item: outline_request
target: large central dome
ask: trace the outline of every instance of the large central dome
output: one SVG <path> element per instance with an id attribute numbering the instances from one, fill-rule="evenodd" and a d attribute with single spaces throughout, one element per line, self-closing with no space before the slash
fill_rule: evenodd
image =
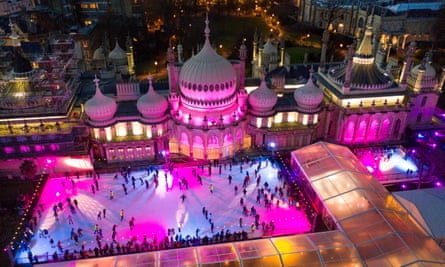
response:
<path id="1" fill-rule="evenodd" d="M 194 108 L 205 109 L 209 109 L 225 107 L 232 104 L 236 101 L 236 74 L 233 67 L 229 61 L 223 57 L 217 54 L 210 44 L 209 37 L 210 31 L 208 27 L 208 19 L 206 19 L 206 25 L 205 32 L 206 38 L 204 46 L 198 54 L 186 61 L 181 69 L 179 80 L 179 86 L 181 94 L 181 102 L 185 105 Z"/>

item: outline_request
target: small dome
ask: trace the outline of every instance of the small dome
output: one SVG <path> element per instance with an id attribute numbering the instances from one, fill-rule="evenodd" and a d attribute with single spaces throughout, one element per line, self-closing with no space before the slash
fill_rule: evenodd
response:
<path id="1" fill-rule="evenodd" d="M 318 108 L 318 107 L 321 103 L 323 100 L 323 93 L 321 89 L 314 85 L 313 81 L 312 80 L 312 74 L 313 70 L 311 69 L 309 78 L 307 82 L 303 87 L 297 88 L 294 92 L 294 98 L 299 108 L 300 108 L 306 111 L 311 111 Z"/>
<path id="2" fill-rule="evenodd" d="M 159 118 L 163 116 L 168 107 L 167 100 L 153 89 L 152 81 L 152 77 L 150 75 L 149 80 L 149 87 L 148 92 L 139 98 L 137 102 L 137 110 L 141 113 L 143 117 L 148 118 L 154 119 L 155 118 Z"/>
<path id="3" fill-rule="evenodd" d="M 105 58 L 105 54 L 104 50 L 102 46 L 101 46 L 95 50 L 93 54 L 93 60 L 104 60 Z"/>
<path id="4" fill-rule="evenodd" d="M 270 37 L 264 45 L 263 50 L 263 54 L 277 54 L 277 49 L 271 42 Z"/>
<path id="5" fill-rule="evenodd" d="M 419 72 L 419 70 L 423 70 L 425 71 L 424 76 L 426 76 L 434 78 L 436 77 L 436 70 L 431 65 L 429 62 L 424 62 L 426 63 L 419 64 L 417 65 L 410 71 L 412 75 L 417 75 Z"/>
<path id="6" fill-rule="evenodd" d="M 116 39 L 116 43 L 114 48 L 109 54 L 109 59 L 112 60 L 126 60 L 127 58 L 126 52 L 120 47 L 118 42 Z"/>
<path id="7" fill-rule="evenodd" d="M 267 86 L 265 80 L 263 79 L 259 87 L 250 93 L 248 100 L 250 104 L 252 107 L 253 111 L 261 112 L 262 113 L 266 112 L 271 111 L 277 102 L 277 97 L 274 91 L 270 90 Z"/>
<path id="8" fill-rule="evenodd" d="M 117 105 L 115 101 L 110 97 L 104 96 L 100 90 L 99 85 L 99 79 L 96 77 L 94 81 L 96 84 L 96 92 L 94 96 L 85 103 L 85 111 L 90 120 L 95 121 L 106 121 L 112 119 L 114 115 L 117 110 Z"/>

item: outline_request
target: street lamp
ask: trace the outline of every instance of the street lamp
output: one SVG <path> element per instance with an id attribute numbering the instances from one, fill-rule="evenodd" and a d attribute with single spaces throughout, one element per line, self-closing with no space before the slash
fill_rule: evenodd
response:
<path id="1" fill-rule="evenodd" d="M 156 74 L 158 71 L 158 61 L 154 61 L 155 68 L 156 70 Z"/>

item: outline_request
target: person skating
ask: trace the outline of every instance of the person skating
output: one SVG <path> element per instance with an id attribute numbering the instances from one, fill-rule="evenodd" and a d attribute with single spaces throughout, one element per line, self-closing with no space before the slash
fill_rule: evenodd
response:
<path id="1" fill-rule="evenodd" d="M 120 217 L 121 223 L 123 221 L 124 217 L 124 209 L 121 209 L 120 213 Z"/>

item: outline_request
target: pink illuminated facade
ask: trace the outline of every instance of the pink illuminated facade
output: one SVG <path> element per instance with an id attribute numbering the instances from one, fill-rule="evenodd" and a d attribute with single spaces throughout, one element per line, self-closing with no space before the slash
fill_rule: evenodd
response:
<path id="1" fill-rule="evenodd" d="M 91 158 L 108 162 L 148 160 L 170 153 L 179 154 L 191 159 L 208 160 L 230 158 L 240 151 L 252 149 L 280 150 L 306 146 L 317 140 L 324 140 L 349 145 L 375 145 L 397 143 L 404 139 L 407 127 L 424 127 L 431 122 L 444 77 L 437 78 L 427 57 L 422 64 L 411 69 L 414 45 L 408 50 L 405 66 L 398 78 L 375 62 L 372 41 L 372 28 L 369 27 L 356 49 L 350 46 L 345 63 L 320 67 L 317 72 L 310 70 L 306 82 L 298 84 L 283 84 L 281 88 L 272 82 L 272 90 L 267 80 L 281 79 L 270 75 L 271 65 L 267 65 L 269 71 L 254 88 L 245 86 L 247 49 L 242 43 L 238 60 L 228 60 L 217 54 L 210 44 L 209 22 L 206 18 L 204 44 L 199 52 L 187 60 L 183 60 L 181 44 L 177 46 L 177 57 L 172 46 L 168 50 L 168 84 L 118 82 L 116 86 L 116 93 L 105 97 L 96 80 L 96 95 L 85 103 L 85 109 L 92 136 Z M 277 47 L 269 39 L 261 50 L 275 55 L 279 64 L 280 58 Z M 105 111 L 97 112 L 107 119 L 97 120 L 94 105 Z M 141 96 L 146 87 L 148 92 Z M 292 89 L 283 88 L 290 85 Z M 97 99 L 102 101 L 99 105 Z"/>
<path id="2" fill-rule="evenodd" d="M 378 145 L 386 143 L 396 143 L 406 138 L 405 133 L 407 128 L 416 129 L 433 127 L 433 116 L 443 84 L 445 71 L 438 80 L 435 70 L 430 65 L 428 54 L 421 64 L 411 69 L 413 57 L 416 49 L 414 41 L 408 49 L 404 65 L 399 78 L 392 75 L 390 69 L 383 68 L 377 64 L 373 53 L 372 34 L 372 28 L 368 26 L 363 38 L 356 50 L 353 46 L 349 47 L 346 63 L 325 70 L 321 67 L 317 75 L 317 83 L 324 92 L 325 100 L 329 102 L 323 128 L 323 139 L 349 145 Z"/>

